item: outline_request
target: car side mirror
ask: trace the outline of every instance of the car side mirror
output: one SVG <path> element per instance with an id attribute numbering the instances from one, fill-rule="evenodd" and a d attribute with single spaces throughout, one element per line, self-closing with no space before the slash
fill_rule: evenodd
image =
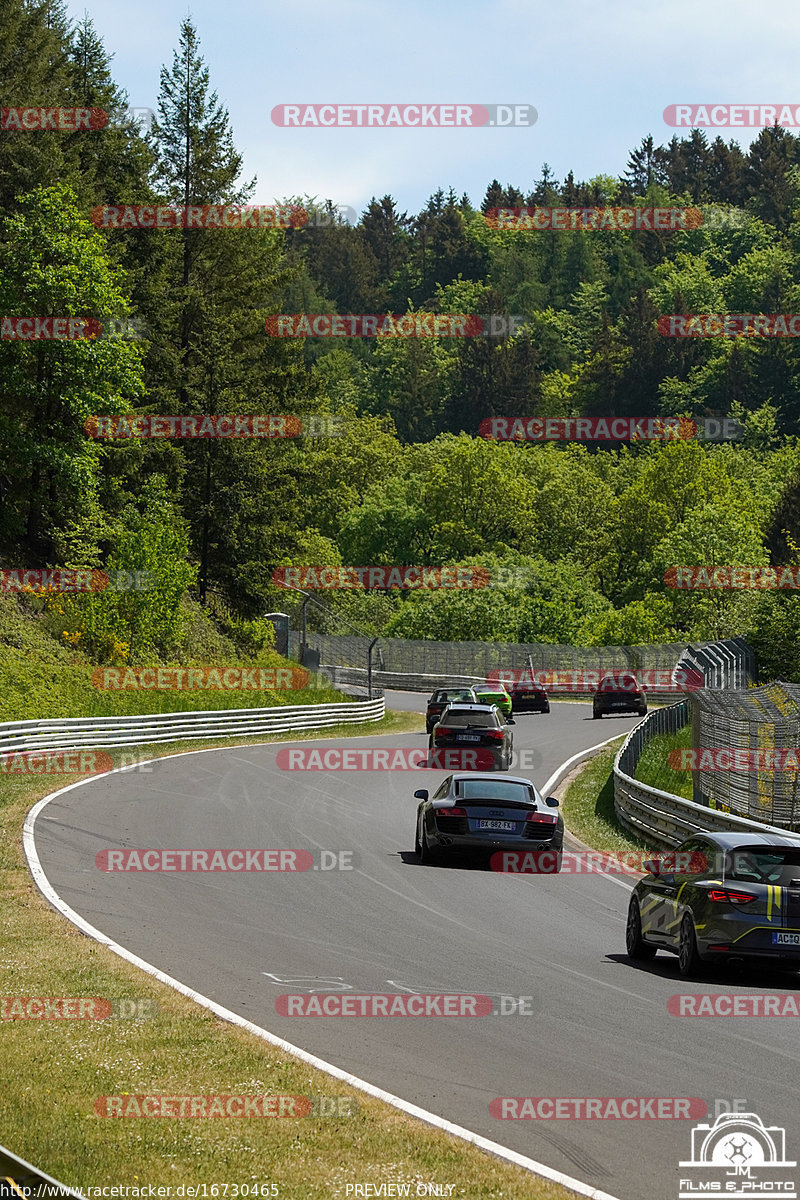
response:
<path id="1" fill-rule="evenodd" d="M 546 798 L 545 802 L 548 806 L 553 807 L 559 807 L 559 802 L 557 798 L 552 796 Z"/>
<path id="2" fill-rule="evenodd" d="M 513 717 L 509 716 L 506 720 L 506 724 L 509 725 L 514 725 L 517 723 L 516 722 Z"/>
<path id="3" fill-rule="evenodd" d="M 661 863 L 659 857 L 655 857 L 651 859 L 644 860 L 642 865 L 648 873 L 654 876 L 659 876 L 661 873 Z"/>
<path id="4" fill-rule="evenodd" d="M 414 792 L 414 797 L 422 801 L 427 801 L 429 794 L 428 790 L 424 789 L 420 789 Z"/>

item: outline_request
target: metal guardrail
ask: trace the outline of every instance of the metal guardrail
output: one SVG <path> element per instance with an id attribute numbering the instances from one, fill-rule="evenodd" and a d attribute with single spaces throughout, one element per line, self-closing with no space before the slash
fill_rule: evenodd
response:
<path id="1" fill-rule="evenodd" d="M 307 632 L 302 635 L 307 641 L 298 641 L 298 634 L 290 632 L 291 653 L 304 655 L 304 663 L 337 683 L 366 685 L 369 681 L 382 688 L 432 692 L 436 687 L 484 684 L 494 671 L 514 669 L 569 672 L 643 671 L 669 673 L 675 678 L 675 671 L 699 672 L 707 689 L 744 688 L 755 676 L 754 652 L 744 639 L 736 637 L 712 643 L 673 643 L 664 645 L 571 647 L 552 644 L 531 644 L 419 641 L 384 638 L 375 639 L 368 648 L 364 638 Z M 662 690 L 646 688 L 650 700 L 673 700 L 676 689 Z M 596 688 L 587 685 L 586 690 L 563 694 L 590 695 Z M 363 666 L 369 659 L 371 672 Z"/>
<path id="2" fill-rule="evenodd" d="M 653 737 L 666 733 L 675 733 L 690 721 L 690 705 L 688 699 L 679 703 L 650 713 L 630 732 L 615 758 L 613 770 L 615 811 L 620 824 L 634 837 L 647 842 L 654 842 L 661 848 L 674 848 L 694 834 L 705 831 L 769 832 L 800 839 L 800 835 L 765 823 L 740 817 L 701 805 L 645 784 L 635 779 L 633 775 L 643 748 Z"/>
<path id="3" fill-rule="evenodd" d="M 284 706 L 275 708 L 225 710 L 92 718 L 66 718 L 58 720 L 30 720 L 0 723 L 0 754 L 106 746 L 132 746 L 163 742 L 256 735 L 294 730 L 307 730 L 342 724 L 358 724 L 380 720 L 385 714 L 384 699 L 316 705 Z"/>
<path id="4" fill-rule="evenodd" d="M 726 678 L 731 666 L 737 662 L 743 665 L 747 653 L 752 660 L 752 651 L 742 639 L 736 638 L 714 643 L 678 643 L 643 645 L 578 647 L 547 643 L 452 642 L 379 637 L 375 646 L 373 668 L 376 679 L 384 672 L 403 678 L 432 674 L 437 679 L 475 677 L 485 681 L 490 672 L 511 667 L 524 668 L 530 660 L 534 670 L 672 670 L 678 662 L 696 666 L 705 673 L 710 670 L 719 674 L 720 681 L 711 682 L 708 686 L 745 686 Z M 299 655 L 301 643 L 317 652 L 321 667 L 363 668 L 366 664 L 368 641 L 367 636 L 333 635 L 310 631 L 302 633 L 291 631 L 289 637 L 291 654 Z"/>
<path id="5" fill-rule="evenodd" d="M 82 1200 L 82 1193 L 63 1184 L 5 1148 L 0 1145 L 0 1196 L 9 1196 L 16 1200 L 20 1197 L 29 1197 L 34 1200 L 38 1197 L 62 1197 L 66 1200 Z"/>
<path id="6" fill-rule="evenodd" d="M 380 670 L 372 670 L 373 684 L 382 689 L 429 693 L 439 688 L 479 685 L 485 686 L 487 682 L 486 675 L 413 674 Z M 368 672 L 363 668 L 326 664 L 318 668 L 321 673 L 328 677 L 334 686 L 343 685 L 365 686 Z M 587 686 L 585 690 L 551 691 L 550 698 L 567 699 L 593 695 L 596 688 Z M 657 701 L 674 699 L 675 692 L 647 689 L 647 699 Z"/>

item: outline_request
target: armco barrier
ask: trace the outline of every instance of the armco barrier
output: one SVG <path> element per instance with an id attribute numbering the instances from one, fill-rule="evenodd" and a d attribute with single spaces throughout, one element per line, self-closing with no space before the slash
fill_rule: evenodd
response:
<path id="1" fill-rule="evenodd" d="M 83 1194 L 60 1183 L 52 1177 L 39 1170 L 4 1147 L 0 1146 L 0 1195 L 7 1195 L 11 1197 L 26 1197 L 45 1196 L 79 1200 L 83 1200 Z"/>
<path id="2" fill-rule="evenodd" d="M 470 675 L 443 675 L 394 673 L 376 669 L 373 673 L 373 685 L 382 689 L 431 693 L 439 688 L 486 686 L 488 676 Z M 328 677 L 333 686 L 350 685 L 365 687 L 368 673 L 363 668 L 332 665 L 325 665 L 318 668 L 320 673 Z M 585 690 L 550 691 L 550 699 L 576 699 L 593 695 L 595 689 L 587 686 Z M 674 700 L 675 691 L 660 691 L 656 689 L 647 689 L 647 699 L 656 702 Z"/>
<path id="3" fill-rule="evenodd" d="M 371 701 L 262 708 L 94 718 L 69 718 L 48 721 L 34 720 L 0 723 L 0 754 L 17 753 L 85 747 L 136 746 L 154 743 L 237 736 L 250 736 L 296 730 L 308 730 L 343 724 L 358 724 L 381 720 L 385 712 L 384 698 Z"/>
<path id="4" fill-rule="evenodd" d="M 800 836 L 774 826 L 724 813 L 642 783 L 633 777 L 642 749 L 651 738 L 666 733 L 675 733 L 690 720 L 689 700 L 684 700 L 677 704 L 651 712 L 629 733 L 615 759 L 613 770 L 615 809 L 619 822 L 629 833 L 643 841 L 656 843 L 661 848 L 674 848 L 694 834 L 705 831 L 770 832 L 800 840 Z"/>
<path id="5" fill-rule="evenodd" d="M 756 675 L 753 651 L 742 638 L 735 637 L 712 643 L 676 643 L 659 645 L 571 647 L 553 644 L 493 643 L 421 641 L 386 638 L 375 639 L 371 675 L 373 686 L 421 692 L 485 682 L 493 671 L 533 667 L 533 671 L 672 671 L 699 671 L 707 688 L 745 688 Z M 369 638 L 290 631 L 290 649 L 305 665 L 326 675 L 335 684 L 366 685 Z M 674 699 L 676 691 L 647 689 L 648 698 L 654 701 Z M 592 695 L 593 687 L 583 692 L 574 691 L 573 696 Z"/>

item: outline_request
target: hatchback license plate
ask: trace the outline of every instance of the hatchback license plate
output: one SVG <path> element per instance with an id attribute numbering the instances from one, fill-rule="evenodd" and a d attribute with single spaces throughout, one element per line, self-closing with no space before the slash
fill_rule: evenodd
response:
<path id="1" fill-rule="evenodd" d="M 464 742 L 471 742 L 475 743 L 480 741 L 480 736 L 478 735 L 460 734 L 456 736 L 456 740 Z"/>
<path id="2" fill-rule="evenodd" d="M 488 829 L 506 831 L 514 831 L 516 823 L 508 821 L 485 819 L 478 820 L 478 829 Z"/>
<path id="3" fill-rule="evenodd" d="M 800 946 L 800 932 L 796 933 L 788 932 L 776 932 L 772 934 L 772 941 L 773 945 L 783 945 Z"/>

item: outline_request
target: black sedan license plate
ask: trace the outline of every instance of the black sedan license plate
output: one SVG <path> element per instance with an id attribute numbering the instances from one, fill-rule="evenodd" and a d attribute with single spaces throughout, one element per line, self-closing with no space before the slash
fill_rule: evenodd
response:
<path id="1" fill-rule="evenodd" d="M 480 741 L 480 735 L 458 734 L 460 735 L 456 735 L 456 740 L 464 742 L 471 742 L 476 743 Z"/>
<path id="2" fill-rule="evenodd" d="M 800 932 L 774 932 L 772 935 L 772 941 L 773 945 L 783 945 L 800 946 Z"/>
<path id="3" fill-rule="evenodd" d="M 510 821 L 495 820 L 489 819 L 480 819 L 478 822 L 479 829 L 487 829 L 513 832 L 515 828 L 515 823 Z"/>

